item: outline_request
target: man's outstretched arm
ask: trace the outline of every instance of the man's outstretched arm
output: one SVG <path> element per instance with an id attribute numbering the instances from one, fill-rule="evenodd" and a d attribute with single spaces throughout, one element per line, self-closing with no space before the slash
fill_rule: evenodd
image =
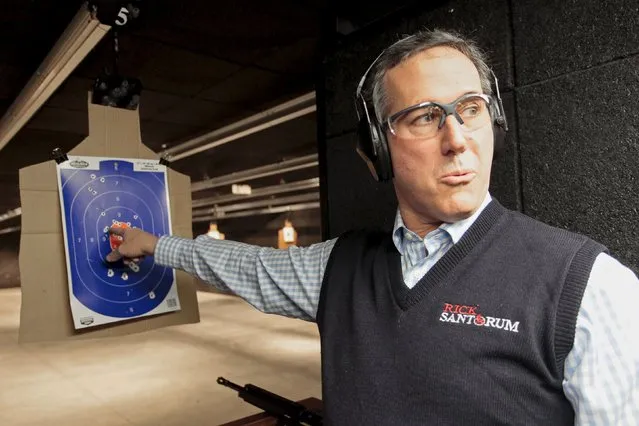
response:
<path id="1" fill-rule="evenodd" d="M 156 264 L 182 270 L 219 289 L 232 291 L 262 312 L 282 315 L 311 321 L 315 319 L 324 272 L 335 240 L 331 240 L 306 247 L 291 247 L 285 250 L 257 246 L 226 240 L 218 240 L 202 235 L 194 239 L 188 239 L 175 236 L 163 236 L 158 238 L 139 230 L 129 230 L 123 231 L 111 230 L 123 237 L 119 251 L 106 260 L 122 257 L 132 259 L 146 255 L 153 255 Z"/>

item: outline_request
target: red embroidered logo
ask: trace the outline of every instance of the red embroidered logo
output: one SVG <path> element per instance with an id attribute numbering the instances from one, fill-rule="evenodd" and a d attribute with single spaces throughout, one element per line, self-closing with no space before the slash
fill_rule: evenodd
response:
<path id="1" fill-rule="evenodd" d="M 498 318 L 490 316 L 485 316 L 478 312 L 478 306 L 474 306 L 454 304 L 444 303 L 443 311 L 441 312 L 439 320 L 443 322 L 447 322 L 461 324 L 490 327 L 518 333 L 519 321 L 515 321 L 505 318 Z"/>

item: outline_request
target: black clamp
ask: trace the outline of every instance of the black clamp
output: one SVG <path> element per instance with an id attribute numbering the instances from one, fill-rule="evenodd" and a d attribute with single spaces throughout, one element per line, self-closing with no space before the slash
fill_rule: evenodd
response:
<path id="1" fill-rule="evenodd" d="M 166 156 L 161 156 L 159 160 L 159 164 L 162 165 L 167 166 L 167 168 L 170 164 L 170 162 Z"/>
<path id="2" fill-rule="evenodd" d="M 59 148 L 54 148 L 51 154 L 51 158 L 55 160 L 57 164 L 60 164 L 66 161 L 68 161 L 68 157 L 66 153 L 65 153 Z"/>

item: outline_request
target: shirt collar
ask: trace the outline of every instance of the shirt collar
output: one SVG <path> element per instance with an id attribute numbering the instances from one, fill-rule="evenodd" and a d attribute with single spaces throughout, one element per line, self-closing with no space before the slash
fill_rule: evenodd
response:
<path id="1" fill-rule="evenodd" d="M 452 223 L 443 223 L 438 229 L 446 232 L 452 240 L 455 245 L 462 237 L 489 203 L 491 202 L 492 198 L 488 191 L 482 203 L 477 211 L 471 217 Z M 403 222 L 399 209 L 397 209 L 393 230 L 393 242 L 400 253 L 403 253 L 403 247 L 404 239 L 408 233 L 416 235 L 406 228 Z"/>

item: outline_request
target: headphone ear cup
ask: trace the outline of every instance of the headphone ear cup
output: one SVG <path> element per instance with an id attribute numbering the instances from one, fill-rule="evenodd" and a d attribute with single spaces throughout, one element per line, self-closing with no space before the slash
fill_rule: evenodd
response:
<path id="1" fill-rule="evenodd" d="M 384 182 L 392 179 L 393 177 L 392 165 L 390 152 L 388 146 L 387 140 L 383 131 L 377 125 L 371 124 L 371 132 L 373 144 L 376 148 L 377 154 L 376 168 L 379 181 Z"/>
<path id="2" fill-rule="evenodd" d="M 358 141 L 356 151 L 365 162 L 374 179 L 378 181 L 386 181 L 392 179 L 392 165 L 386 139 L 380 128 L 375 124 L 361 119 L 358 124 Z"/>
<path id="3" fill-rule="evenodd" d="M 506 147 L 505 141 L 506 137 L 506 132 L 502 126 L 496 122 L 493 126 L 494 140 L 494 153 L 496 156 L 500 156 L 505 153 Z"/>
<path id="4" fill-rule="evenodd" d="M 496 156 L 500 156 L 504 154 L 506 149 L 506 140 L 505 142 L 507 132 L 505 120 L 502 115 L 497 112 L 497 115 L 493 123 L 494 141 L 494 153 Z"/>
<path id="5" fill-rule="evenodd" d="M 357 143 L 356 150 L 359 155 L 365 162 L 370 172 L 376 180 L 379 180 L 376 164 L 377 160 L 377 152 L 373 141 L 369 123 L 365 120 L 361 119 L 358 124 L 357 135 Z"/>
<path id="6" fill-rule="evenodd" d="M 493 118 L 494 147 L 494 153 L 497 157 L 504 153 L 506 148 L 505 144 L 505 140 L 507 132 L 507 126 L 503 111 L 501 109 L 498 104 L 494 103 L 491 107 L 491 114 Z"/>

